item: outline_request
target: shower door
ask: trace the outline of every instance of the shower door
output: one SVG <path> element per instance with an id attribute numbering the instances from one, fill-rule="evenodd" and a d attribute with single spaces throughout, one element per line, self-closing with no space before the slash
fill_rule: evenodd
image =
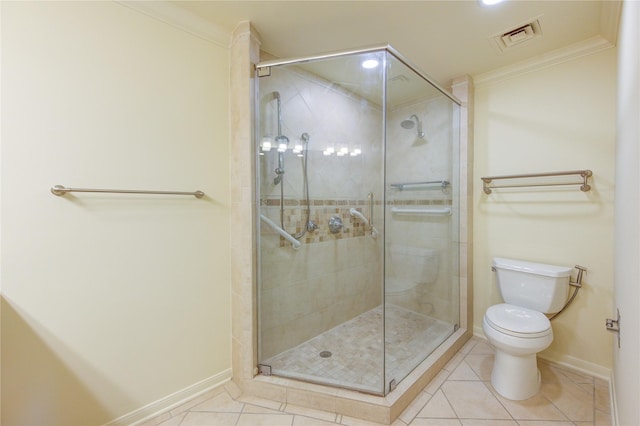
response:
<path id="1" fill-rule="evenodd" d="M 458 103 L 387 47 L 309 58 L 261 63 L 257 66 L 256 134 L 258 229 L 258 361 L 260 374 L 277 375 L 385 396 L 455 331 L 459 323 L 458 244 Z"/>
<path id="2" fill-rule="evenodd" d="M 394 55 L 389 55 L 387 63 L 385 181 L 386 179 L 385 238 L 385 380 L 391 390 L 459 327 L 459 232 L 458 205 L 459 187 L 457 159 L 459 155 L 459 105 L 448 95 Z"/>
<path id="3" fill-rule="evenodd" d="M 383 215 L 384 179 L 384 96 L 385 52 L 379 51 L 273 66 L 259 72 L 257 96 L 257 157 L 259 225 L 258 344 L 258 361 L 261 374 L 271 374 L 379 394 L 384 394 L 384 323 L 383 319 L 384 235 Z M 362 66 L 366 60 L 377 61 L 377 66 L 368 68 Z"/>

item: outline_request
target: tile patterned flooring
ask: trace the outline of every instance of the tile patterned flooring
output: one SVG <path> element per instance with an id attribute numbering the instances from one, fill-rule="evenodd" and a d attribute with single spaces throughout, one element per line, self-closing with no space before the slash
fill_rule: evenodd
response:
<path id="1" fill-rule="evenodd" d="M 379 392 L 383 389 L 382 376 L 382 345 L 383 325 L 386 329 L 387 351 L 386 359 L 388 367 L 386 383 L 393 379 L 399 381 L 411 372 L 422 360 L 425 354 L 429 354 L 454 332 L 454 325 L 387 303 L 384 324 L 382 305 L 370 310 L 298 346 L 266 360 L 264 364 L 271 366 L 273 375 L 300 379 L 345 387 L 366 392 Z M 319 355 L 324 351 L 331 351 L 331 357 L 325 359 Z"/>
<path id="2" fill-rule="evenodd" d="M 542 383 L 540 392 L 532 398 L 522 401 L 510 401 L 496 394 L 490 383 L 490 375 L 493 361 L 493 349 L 481 339 L 474 337 L 464 346 L 425 388 L 393 424 L 395 426 L 560 426 L 609 426 L 611 422 L 608 382 L 555 365 L 539 361 Z M 326 426 L 335 425 L 358 426 L 374 426 L 378 424 L 341 415 L 242 395 L 232 382 L 222 386 L 139 426 Z"/>

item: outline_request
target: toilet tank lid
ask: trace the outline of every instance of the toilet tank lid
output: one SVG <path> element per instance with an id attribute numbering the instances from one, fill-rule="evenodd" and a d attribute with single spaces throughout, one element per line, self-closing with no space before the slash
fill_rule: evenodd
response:
<path id="1" fill-rule="evenodd" d="M 571 275 L 573 268 L 564 266 L 559 266 L 512 259 L 502 258 L 493 258 L 493 266 L 497 268 L 510 270 L 528 273 L 553 277 L 566 277 Z"/>

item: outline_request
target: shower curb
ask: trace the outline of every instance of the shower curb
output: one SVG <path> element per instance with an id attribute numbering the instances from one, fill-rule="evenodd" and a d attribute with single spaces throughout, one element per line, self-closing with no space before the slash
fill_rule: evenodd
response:
<path id="1" fill-rule="evenodd" d="M 264 376 L 258 375 L 250 380 L 244 380 L 238 384 L 244 395 L 249 395 L 288 404 L 325 411 L 369 421 L 390 424 L 394 422 L 420 393 L 436 376 L 448 362 L 472 336 L 471 332 L 463 329 L 459 329 L 441 345 L 424 361 L 417 367 L 391 392 L 385 396 L 378 396 L 350 390 L 341 389 L 274 376 Z"/>

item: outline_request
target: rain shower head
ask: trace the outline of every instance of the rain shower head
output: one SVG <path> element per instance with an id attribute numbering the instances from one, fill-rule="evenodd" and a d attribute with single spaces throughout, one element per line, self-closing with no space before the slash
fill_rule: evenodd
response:
<path id="1" fill-rule="evenodd" d="M 415 126 L 415 122 L 413 120 L 409 119 L 406 119 L 401 122 L 401 126 L 405 129 L 411 129 Z"/>
<path id="2" fill-rule="evenodd" d="M 404 120 L 401 122 L 401 126 L 405 129 L 412 129 L 416 124 L 417 126 L 417 136 L 422 139 L 425 135 L 423 131 L 422 130 L 422 124 L 419 119 L 415 114 L 414 114 L 409 117 L 409 118 Z"/>

